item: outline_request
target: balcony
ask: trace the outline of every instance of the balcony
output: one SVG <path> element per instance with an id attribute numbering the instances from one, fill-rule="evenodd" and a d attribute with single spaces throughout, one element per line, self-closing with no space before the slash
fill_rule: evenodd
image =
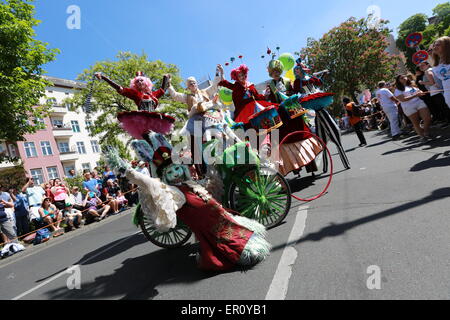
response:
<path id="1" fill-rule="evenodd" d="M 75 161 L 79 159 L 79 155 L 75 146 L 71 146 L 69 151 L 60 151 L 60 158 L 61 162 L 71 162 Z"/>
<path id="2" fill-rule="evenodd" d="M 68 111 L 66 106 L 53 105 L 51 110 L 50 113 L 52 115 L 63 115 L 67 114 Z"/>
<path id="3" fill-rule="evenodd" d="M 68 137 L 73 136 L 73 131 L 71 126 L 67 124 L 63 124 L 65 125 L 54 125 L 52 129 L 53 129 L 54 138 L 55 137 Z"/>

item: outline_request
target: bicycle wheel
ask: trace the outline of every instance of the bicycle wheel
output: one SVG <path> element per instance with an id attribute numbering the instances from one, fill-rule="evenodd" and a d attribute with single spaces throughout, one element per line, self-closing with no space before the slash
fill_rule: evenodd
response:
<path id="1" fill-rule="evenodd" d="M 140 226 L 143 233 L 148 240 L 154 244 L 162 248 L 169 249 L 173 249 L 181 247 L 190 239 L 192 235 L 192 231 L 182 221 L 178 220 L 177 226 L 169 231 L 164 233 L 158 232 L 155 227 L 151 220 L 144 214 L 141 214 L 142 218 L 140 220 Z M 136 210 L 141 210 L 140 204 Z"/>
<path id="2" fill-rule="evenodd" d="M 274 170 L 269 168 L 261 168 L 252 170 L 245 174 L 238 183 L 233 182 L 229 191 L 230 204 L 231 208 L 246 217 L 258 221 L 268 229 L 274 228 L 282 223 L 288 214 L 291 207 L 291 191 L 288 183 L 282 175 Z"/>

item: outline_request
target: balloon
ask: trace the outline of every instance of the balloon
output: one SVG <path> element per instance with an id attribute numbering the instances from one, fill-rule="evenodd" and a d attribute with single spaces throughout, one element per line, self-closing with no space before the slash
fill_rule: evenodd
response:
<path id="1" fill-rule="evenodd" d="M 295 76 L 293 70 L 294 69 L 290 69 L 290 70 L 286 72 L 285 77 L 286 77 L 292 81 L 295 81 Z"/>
<path id="2" fill-rule="evenodd" d="M 295 65 L 295 59 L 293 55 L 289 53 L 285 53 L 281 55 L 280 55 L 278 59 L 279 60 L 282 62 L 283 66 L 285 71 L 291 70 Z"/>
<path id="3" fill-rule="evenodd" d="M 221 88 L 219 91 L 219 96 L 222 102 L 225 103 L 231 103 L 233 101 L 232 98 L 232 91 L 230 89 L 226 88 Z"/>

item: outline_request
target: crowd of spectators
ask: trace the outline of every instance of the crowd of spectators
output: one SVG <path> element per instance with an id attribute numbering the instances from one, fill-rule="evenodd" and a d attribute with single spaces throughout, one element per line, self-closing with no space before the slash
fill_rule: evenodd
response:
<path id="1" fill-rule="evenodd" d="M 358 111 L 353 113 L 361 117 L 363 131 L 376 130 L 383 130 L 389 127 L 391 132 L 392 139 L 397 140 L 407 137 L 413 131 L 420 137 L 422 142 L 427 142 L 435 138 L 431 132 L 432 128 L 442 129 L 450 126 L 450 37 L 442 37 L 431 45 L 428 52 L 432 59 L 422 62 L 417 66 L 415 74 L 410 73 L 398 75 L 395 79 L 389 82 L 385 81 L 379 82 L 376 94 L 376 98 L 367 103 L 356 106 Z M 346 113 L 338 120 L 341 130 L 349 130 L 355 127 L 350 124 L 352 116 Z"/>
<path id="2" fill-rule="evenodd" d="M 109 167 L 105 167 L 103 173 L 99 174 L 97 170 L 83 172 L 83 181 L 80 186 L 70 186 L 67 180 L 53 179 L 40 185 L 36 184 L 33 178 L 28 178 L 26 183 L 20 190 L 13 188 L 6 190 L 4 186 L 0 186 L 0 244 L 19 243 L 19 239 L 26 242 L 32 240 L 36 235 L 36 230 L 46 228 L 51 232 L 53 237 L 59 237 L 65 233 L 79 228 L 85 225 L 101 221 L 112 215 L 118 214 L 138 203 L 137 187 L 130 184 L 125 178 L 117 177 Z M 149 174 L 146 164 L 133 162 L 136 170 Z M 78 176 L 75 170 L 70 170 L 65 178 L 76 179 Z"/>

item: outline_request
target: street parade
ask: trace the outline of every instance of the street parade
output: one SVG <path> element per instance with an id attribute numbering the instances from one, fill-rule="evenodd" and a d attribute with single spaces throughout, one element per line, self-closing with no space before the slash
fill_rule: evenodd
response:
<path id="1" fill-rule="evenodd" d="M 310 14 L 301 14 L 290 0 L 292 13 L 284 5 L 269 19 L 242 20 L 237 10 L 253 18 L 260 16 L 253 5 L 232 0 L 234 13 L 225 10 L 230 4 L 211 4 L 211 8 L 192 4 L 130 2 L 136 17 L 113 6 L 67 4 L 66 30 L 51 29 L 47 21 L 58 21 L 39 0 L 0 0 L 1 76 L 0 185 L 0 276 L 4 285 L 0 292 L 0 300 L 178 300 L 170 315 L 181 316 L 241 318 L 273 315 L 272 306 L 261 300 L 369 300 L 448 299 L 448 185 L 450 109 L 450 2 L 427 4 L 427 14 L 394 4 L 354 6 L 346 1 L 340 19 L 325 13 L 338 9 L 320 9 L 320 3 L 310 6 L 323 11 L 323 26 Z M 39 39 L 44 36 L 60 45 L 62 52 Z M 153 21 L 142 20 L 143 11 L 151 9 Z M 211 302 L 232 300 L 243 303 L 216 304 Z M 283 11 L 283 16 L 303 19 L 274 19 Z M 400 19 L 391 15 L 401 11 Z M 57 58 L 66 59 L 63 67 Z"/>

